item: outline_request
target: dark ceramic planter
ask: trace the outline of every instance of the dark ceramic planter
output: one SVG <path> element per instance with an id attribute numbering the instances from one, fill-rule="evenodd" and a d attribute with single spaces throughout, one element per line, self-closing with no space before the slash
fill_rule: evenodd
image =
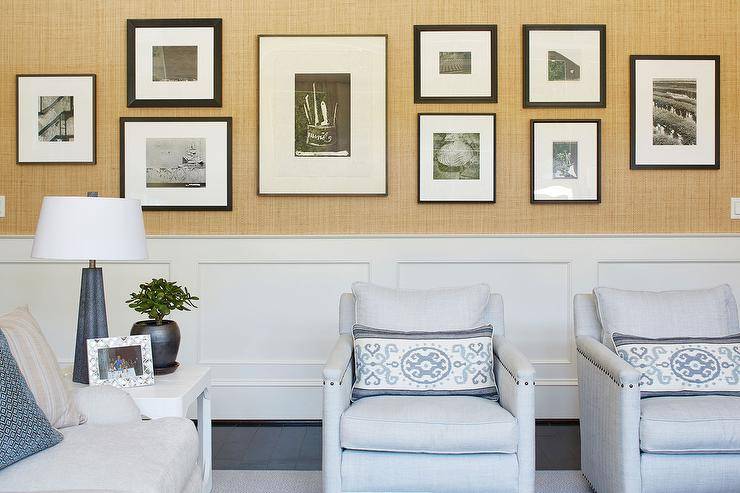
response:
<path id="1" fill-rule="evenodd" d="M 160 374 L 169 373 L 177 367 L 176 359 L 178 354 L 181 337 L 179 327 L 176 322 L 169 320 L 164 320 L 162 325 L 157 325 L 154 320 L 138 321 L 133 326 L 131 330 L 131 335 L 150 335 L 151 341 L 153 363 L 155 374 Z"/>

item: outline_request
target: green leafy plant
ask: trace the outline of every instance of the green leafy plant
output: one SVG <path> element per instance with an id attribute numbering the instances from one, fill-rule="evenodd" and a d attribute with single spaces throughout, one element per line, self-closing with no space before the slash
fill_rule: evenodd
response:
<path id="1" fill-rule="evenodd" d="M 160 278 L 158 279 L 152 279 L 149 283 L 140 284 L 138 293 L 130 293 L 130 299 L 126 301 L 129 307 L 140 313 L 144 314 L 156 322 L 156 325 L 162 325 L 164 318 L 174 310 L 190 311 L 190 308 L 198 308 L 193 302 L 200 299 L 190 294 L 186 287 L 181 287 L 175 282 L 171 282 Z"/>

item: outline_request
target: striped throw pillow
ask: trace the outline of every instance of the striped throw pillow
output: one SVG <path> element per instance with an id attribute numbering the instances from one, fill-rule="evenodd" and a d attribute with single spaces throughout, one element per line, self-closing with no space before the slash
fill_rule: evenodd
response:
<path id="1" fill-rule="evenodd" d="M 406 332 L 377 329 L 356 324 L 353 328 L 355 369 L 355 381 L 352 392 L 352 399 L 356 400 L 365 397 L 383 395 L 457 395 L 478 396 L 494 400 L 499 399 L 493 369 L 493 347 L 492 342 L 493 328 L 489 325 L 467 330 L 425 332 L 421 331 Z"/>
<path id="2" fill-rule="evenodd" d="M 0 317 L 0 329 L 5 336 L 13 356 L 23 376 L 37 403 L 52 426 L 56 428 L 61 428 L 80 424 L 85 419 L 75 407 L 74 402 L 62 378 L 60 367 L 52 350 L 45 338 L 37 322 L 26 307 L 20 307 Z"/>

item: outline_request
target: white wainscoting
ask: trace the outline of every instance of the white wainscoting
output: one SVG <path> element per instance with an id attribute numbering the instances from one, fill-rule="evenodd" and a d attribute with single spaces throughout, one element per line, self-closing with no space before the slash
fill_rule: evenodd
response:
<path id="1" fill-rule="evenodd" d="M 213 367 L 215 419 L 315 419 L 321 416 L 321 367 L 336 338 L 339 296 L 355 280 L 366 280 L 390 286 L 418 288 L 486 282 L 505 297 L 506 333 L 531 359 L 537 370 L 537 416 L 544 418 L 577 417 L 577 388 L 572 330 L 572 298 L 575 293 L 588 292 L 597 285 L 637 289 L 679 289 L 728 283 L 740 294 L 740 235 L 684 236 L 332 236 L 150 237 L 150 260 L 131 263 L 100 263 L 104 267 L 110 335 L 125 335 L 139 317 L 123 303 L 140 282 L 158 276 L 180 281 L 200 297 L 199 310 L 175 315 L 184 334 L 179 361 Z M 0 312 L 29 303 L 62 363 L 69 363 L 73 357 L 81 263 L 30 260 L 30 237 L 0 237 Z"/>

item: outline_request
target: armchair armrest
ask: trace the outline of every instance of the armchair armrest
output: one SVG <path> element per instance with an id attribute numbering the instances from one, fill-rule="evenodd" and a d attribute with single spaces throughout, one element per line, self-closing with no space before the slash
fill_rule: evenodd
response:
<path id="1" fill-rule="evenodd" d="M 141 413 L 131 396 L 124 391 L 114 387 L 102 385 L 85 387 L 75 390 L 74 397 L 75 403 L 78 409 L 85 417 L 85 423 L 96 425 L 107 425 L 127 423 L 141 420 Z"/>
<path id="2" fill-rule="evenodd" d="M 353 340 L 351 335 L 347 334 L 341 334 L 324 366 L 323 373 L 324 380 L 332 385 L 341 383 L 351 365 L 353 353 Z"/>
<path id="3" fill-rule="evenodd" d="M 640 408 L 639 380 L 641 373 L 593 337 L 582 336 L 576 338 L 578 358 L 577 362 L 579 386 L 581 442 L 581 464 L 584 474 L 597 491 L 617 491 L 627 493 L 640 493 L 641 487 L 639 438 Z"/>
<path id="4" fill-rule="evenodd" d="M 534 473 L 535 467 L 535 402 L 534 387 L 535 369 L 526 357 L 509 341 L 504 336 L 495 335 L 493 339 L 494 353 L 494 372 L 499 393 L 499 403 L 517 419 L 518 427 L 518 444 L 517 457 L 519 464 L 519 493 L 533 493 L 535 481 Z"/>

